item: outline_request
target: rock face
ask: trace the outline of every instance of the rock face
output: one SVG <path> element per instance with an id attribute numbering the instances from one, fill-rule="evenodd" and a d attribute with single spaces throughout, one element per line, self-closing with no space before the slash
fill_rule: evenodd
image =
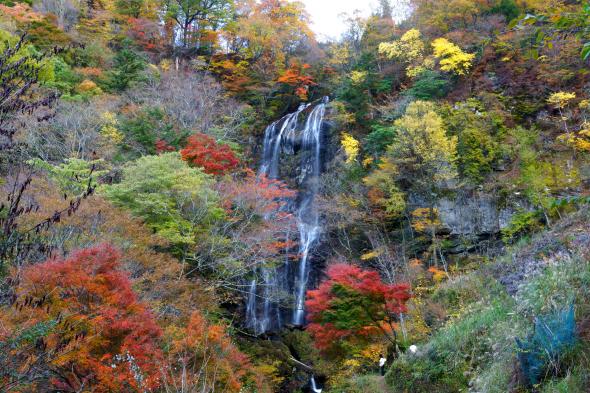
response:
<path id="1" fill-rule="evenodd" d="M 502 225 L 501 222 L 502 215 L 498 208 L 495 199 L 488 195 L 484 195 L 477 193 L 469 194 L 462 191 L 455 199 L 441 199 L 437 204 L 440 220 L 449 231 L 451 235 L 482 235 L 495 234 L 499 232 Z"/>
<path id="2" fill-rule="evenodd" d="M 515 214 L 515 209 L 509 207 L 501 208 L 497 198 L 489 194 L 477 191 L 464 191 L 457 191 L 455 198 L 444 198 L 438 201 L 436 207 L 439 213 L 440 219 L 451 235 L 458 236 L 488 236 L 497 234 L 509 224 L 511 217 Z"/>

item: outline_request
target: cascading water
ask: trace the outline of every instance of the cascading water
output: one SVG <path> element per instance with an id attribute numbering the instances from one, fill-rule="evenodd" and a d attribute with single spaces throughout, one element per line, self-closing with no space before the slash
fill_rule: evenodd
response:
<path id="1" fill-rule="evenodd" d="M 322 393 L 322 389 L 317 386 L 315 379 L 316 378 L 312 375 L 310 379 L 310 381 L 311 389 L 313 393 Z"/>
<path id="2" fill-rule="evenodd" d="M 305 313 L 304 306 L 310 271 L 310 255 L 319 239 L 321 232 L 318 213 L 314 203 L 318 190 L 322 164 L 322 126 L 328 97 L 313 106 L 304 104 L 295 112 L 290 114 L 268 126 L 265 132 L 263 157 L 259 173 L 273 179 L 280 179 L 279 168 L 281 154 L 293 155 L 298 153 L 301 157 L 297 181 L 299 188 L 299 194 L 291 208 L 296 218 L 299 235 L 299 261 L 297 266 L 291 266 L 292 262 L 287 257 L 284 265 L 276 268 L 263 268 L 258 273 L 260 283 L 255 279 L 250 282 L 246 310 L 246 326 L 257 334 L 282 327 L 284 319 L 295 325 L 303 325 L 305 321 Z M 287 292 L 292 300 L 292 304 L 287 311 L 276 303 L 276 299 L 281 297 L 280 292 Z"/>

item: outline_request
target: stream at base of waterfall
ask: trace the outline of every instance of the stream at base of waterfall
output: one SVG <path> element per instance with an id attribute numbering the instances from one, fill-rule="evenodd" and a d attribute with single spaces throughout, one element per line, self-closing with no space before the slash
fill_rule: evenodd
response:
<path id="1" fill-rule="evenodd" d="M 280 329 L 286 323 L 298 326 L 305 324 L 305 299 L 309 279 L 311 255 L 320 238 L 321 230 L 319 215 L 315 205 L 315 198 L 319 189 L 319 181 L 322 169 L 322 127 L 328 98 L 324 97 L 319 103 L 302 105 L 298 110 L 269 125 L 265 131 L 263 155 L 259 173 L 273 179 L 280 179 L 280 165 L 281 155 L 301 155 L 297 180 L 299 192 L 297 197 L 289 207 L 296 219 L 298 232 L 298 261 L 291 261 L 287 255 L 283 264 L 277 267 L 261 267 L 253 279 L 247 284 L 248 292 L 246 307 L 246 327 L 257 334 Z M 276 300 L 286 297 L 280 294 L 286 294 L 287 304 Z"/>

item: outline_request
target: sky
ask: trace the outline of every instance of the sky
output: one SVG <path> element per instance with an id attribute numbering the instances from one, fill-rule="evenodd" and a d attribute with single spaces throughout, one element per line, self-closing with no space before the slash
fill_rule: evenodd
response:
<path id="1" fill-rule="evenodd" d="M 346 28 L 345 24 L 340 16 L 343 13 L 352 14 L 354 10 L 360 10 L 362 16 L 369 16 L 372 9 L 376 9 L 377 0 L 301 0 L 306 6 L 307 10 L 311 16 L 313 24 L 312 28 L 318 36 L 318 40 L 324 40 L 327 38 L 339 38 Z"/>

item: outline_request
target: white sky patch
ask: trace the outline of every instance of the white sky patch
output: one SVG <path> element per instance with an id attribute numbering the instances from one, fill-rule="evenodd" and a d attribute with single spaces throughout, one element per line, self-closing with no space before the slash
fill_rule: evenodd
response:
<path id="1" fill-rule="evenodd" d="M 323 41 L 329 38 L 338 39 L 346 30 L 346 25 L 342 14 L 353 14 L 354 10 L 359 10 L 362 16 L 370 16 L 372 10 L 377 9 L 377 0 L 301 0 L 304 4 L 312 19 L 312 29 L 317 35 L 318 40 Z"/>

